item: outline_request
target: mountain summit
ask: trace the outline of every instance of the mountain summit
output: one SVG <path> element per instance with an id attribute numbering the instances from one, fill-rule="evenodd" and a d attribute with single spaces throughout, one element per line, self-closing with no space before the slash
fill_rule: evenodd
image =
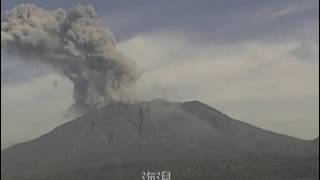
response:
<path id="1" fill-rule="evenodd" d="M 164 100 L 155 100 L 148 102 L 140 102 L 131 104 L 123 103 L 113 103 L 103 108 L 95 110 L 85 115 L 56 128 L 51 132 L 31 141 L 14 146 L 1 152 L 1 174 L 2 178 L 30 179 L 54 177 L 58 179 L 71 179 L 76 176 L 78 180 L 89 178 L 78 177 L 79 173 L 73 173 L 82 170 L 88 175 L 98 173 L 97 169 L 105 167 L 123 169 L 122 165 L 126 164 L 126 168 L 130 169 L 132 176 L 143 169 L 132 170 L 132 167 L 136 168 L 151 163 L 153 168 L 158 161 L 170 167 L 176 168 L 186 163 L 203 161 L 203 166 L 212 161 L 221 160 L 220 165 L 225 164 L 230 157 L 237 159 L 255 157 L 257 162 L 265 158 L 285 157 L 288 162 L 296 163 L 296 159 L 318 156 L 318 147 L 314 147 L 314 142 L 302 140 L 287 136 L 274 133 L 233 119 L 217 110 L 197 101 L 193 101 L 181 103 L 175 103 Z M 103 177 L 112 177 L 112 179 L 126 179 L 121 176 L 105 170 Z M 243 168 L 248 168 L 249 166 L 243 164 Z M 313 159 L 310 166 L 312 169 Z M 198 172 L 193 168 L 194 173 Z"/>

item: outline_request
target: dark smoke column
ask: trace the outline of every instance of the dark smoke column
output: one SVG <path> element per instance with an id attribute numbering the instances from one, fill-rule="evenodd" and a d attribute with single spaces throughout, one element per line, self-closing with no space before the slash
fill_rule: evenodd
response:
<path id="1" fill-rule="evenodd" d="M 103 106 L 113 101 L 126 101 L 129 97 L 126 92 L 131 85 L 135 83 L 139 75 L 135 63 L 127 58 L 117 49 L 115 38 L 107 28 L 99 26 L 97 22 L 98 17 L 93 6 L 89 5 L 78 5 L 68 12 L 64 10 L 60 9 L 49 11 L 31 4 L 22 4 L 5 13 L 1 18 L 1 48 L 15 54 L 23 56 L 26 61 L 36 60 L 51 66 L 60 73 L 69 78 L 74 85 L 74 95 L 75 105 L 81 107 L 89 107 L 94 108 Z"/>

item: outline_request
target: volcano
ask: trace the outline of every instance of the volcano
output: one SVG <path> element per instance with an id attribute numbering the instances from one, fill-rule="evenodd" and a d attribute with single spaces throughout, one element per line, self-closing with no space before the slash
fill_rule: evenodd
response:
<path id="1" fill-rule="evenodd" d="M 9 180 L 14 179 L 46 180 L 50 179 L 61 180 L 94 180 L 109 179 L 113 180 L 140 179 L 142 172 L 150 170 L 170 170 L 174 179 L 299 179 L 319 179 L 319 145 L 318 140 L 311 141 L 303 140 L 265 130 L 234 119 L 213 108 L 198 101 L 180 102 L 171 102 L 164 100 L 154 100 L 154 101 L 131 103 L 112 103 L 100 109 L 96 109 L 85 115 L 73 120 L 34 140 L 10 147 L 1 152 L 1 179 Z"/>

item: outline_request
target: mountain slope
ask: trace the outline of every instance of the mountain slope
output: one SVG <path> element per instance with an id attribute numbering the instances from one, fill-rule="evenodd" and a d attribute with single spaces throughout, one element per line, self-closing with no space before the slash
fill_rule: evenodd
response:
<path id="1" fill-rule="evenodd" d="M 17 145 L 1 152 L 1 174 L 8 176 L 42 176 L 59 172 L 66 172 L 85 168 L 98 167 L 102 164 L 117 164 L 127 162 L 142 162 L 169 161 L 209 159 L 215 159 L 231 155 L 236 156 L 242 156 L 254 153 L 284 156 L 289 157 L 299 157 L 308 156 L 316 151 L 313 142 L 300 140 L 292 137 L 276 134 L 253 126 L 233 119 L 215 109 L 196 101 L 181 103 L 174 103 L 163 100 L 157 100 L 149 102 L 142 102 L 131 104 L 114 103 L 69 122 L 55 129 L 51 132 L 35 140 Z"/>

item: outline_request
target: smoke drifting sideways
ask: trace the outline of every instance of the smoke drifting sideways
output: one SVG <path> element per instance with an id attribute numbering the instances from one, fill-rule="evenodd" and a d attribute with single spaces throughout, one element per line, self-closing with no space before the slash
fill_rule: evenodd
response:
<path id="1" fill-rule="evenodd" d="M 126 101 L 130 99 L 128 93 L 128 88 L 134 84 L 138 79 L 140 75 L 135 63 L 122 54 L 117 48 L 115 39 L 112 33 L 105 27 L 99 26 L 97 14 L 94 7 L 90 5 L 78 5 L 68 11 L 62 9 L 48 10 L 36 6 L 32 4 L 21 4 L 6 12 L 1 18 L 1 49 L 13 54 L 21 56 L 27 61 L 36 61 L 44 63 L 50 66 L 62 75 L 67 77 L 73 84 L 74 107 L 79 109 L 90 108 L 97 108 L 102 107 L 114 101 Z"/>

